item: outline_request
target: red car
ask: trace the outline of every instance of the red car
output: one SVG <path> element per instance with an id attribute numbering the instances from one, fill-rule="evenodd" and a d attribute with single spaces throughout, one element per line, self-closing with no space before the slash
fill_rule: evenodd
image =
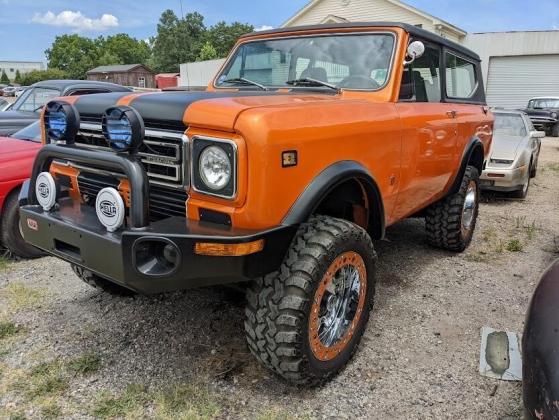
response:
<path id="1" fill-rule="evenodd" d="M 38 121 L 17 132 L 10 137 L 0 137 L 0 242 L 12 255 L 23 258 L 34 258 L 44 255 L 42 251 L 26 243 L 23 239 L 20 231 L 18 197 L 20 188 L 24 181 L 30 177 L 32 167 L 36 154 L 42 145 L 39 122 Z"/>

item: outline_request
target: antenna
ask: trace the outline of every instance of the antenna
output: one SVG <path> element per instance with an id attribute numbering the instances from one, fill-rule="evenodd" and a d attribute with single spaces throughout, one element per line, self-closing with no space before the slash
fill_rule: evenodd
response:
<path id="1" fill-rule="evenodd" d="M 182 0 L 179 0 L 181 12 L 181 16 L 183 20 L 184 19 L 184 15 L 183 8 Z"/>

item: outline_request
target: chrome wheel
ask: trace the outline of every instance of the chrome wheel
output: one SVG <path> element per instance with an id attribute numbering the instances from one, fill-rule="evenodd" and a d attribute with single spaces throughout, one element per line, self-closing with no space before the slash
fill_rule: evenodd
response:
<path id="1" fill-rule="evenodd" d="M 366 288 L 366 272 L 364 262 L 360 255 L 354 252 L 346 252 L 335 259 L 324 276 L 316 292 L 311 311 L 311 317 L 309 325 L 311 348 L 315 356 L 321 360 L 330 360 L 338 355 L 345 347 L 351 338 L 362 313 L 364 305 Z"/>
<path id="2" fill-rule="evenodd" d="M 462 213 L 462 233 L 465 235 L 471 230 L 475 217 L 477 202 L 477 185 L 475 181 L 470 181 L 465 197 Z"/>

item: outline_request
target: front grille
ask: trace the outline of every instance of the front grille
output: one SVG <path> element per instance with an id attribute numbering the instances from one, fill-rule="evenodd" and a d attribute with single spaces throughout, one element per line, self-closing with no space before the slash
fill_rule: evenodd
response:
<path id="1" fill-rule="evenodd" d="M 175 131 L 156 129 L 148 126 L 143 143 L 138 152 L 151 183 L 164 186 L 184 189 L 188 182 L 187 158 L 188 154 L 188 146 L 182 131 Z M 76 145 L 93 149 L 110 150 L 108 143 L 102 133 L 101 125 L 88 122 L 82 122 L 76 140 Z M 92 121 L 93 118 L 86 117 L 86 121 Z"/>
<path id="2" fill-rule="evenodd" d="M 157 185 L 150 185 L 149 196 L 149 213 L 150 221 L 156 221 L 175 216 L 186 217 L 186 201 L 188 197 L 187 193 L 183 190 Z M 116 176 L 85 172 L 81 172 L 78 178 L 79 189 L 85 204 L 94 206 L 97 195 L 101 189 L 108 187 L 118 188 L 120 181 Z"/>

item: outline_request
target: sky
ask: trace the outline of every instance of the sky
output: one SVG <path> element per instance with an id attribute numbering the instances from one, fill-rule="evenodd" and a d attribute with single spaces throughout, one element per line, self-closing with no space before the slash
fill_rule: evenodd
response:
<path id="1" fill-rule="evenodd" d="M 0 60 L 18 60 L 45 61 L 44 51 L 50 46 L 57 35 L 77 33 L 83 36 L 94 37 L 124 32 L 140 39 L 146 39 L 155 34 L 158 19 L 165 9 L 173 9 L 177 15 L 181 15 L 181 0 L 112 0 L 0 0 Z M 406 0 L 407 3 L 471 32 L 483 32 L 525 30 L 542 30 L 559 29 L 559 0 L 467 0 Z M 258 28 L 278 27 L 307 3 L 307 0 L 182 0 L 184 14 L 195 10 L 203 15 L 208 26 L 220 21 L 249 23 Z"/>

